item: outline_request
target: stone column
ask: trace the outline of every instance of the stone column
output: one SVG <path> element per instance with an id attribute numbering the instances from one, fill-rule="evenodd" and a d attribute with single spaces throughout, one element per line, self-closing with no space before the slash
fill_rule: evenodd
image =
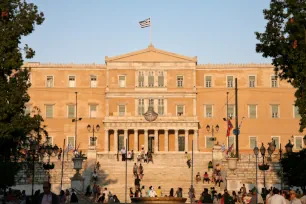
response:
<path id="1" fill-rule="evenodd" d="M 146 128 L 144 131 L 144 149 L 146 153 L 148 150 L 148 131 Z"/>
<path id="2" fill-rule="evenodd" d="M 128 129 L 124 129 L 124 146 L 127 152 L 129 150 L 128 145 L 129 144 L 125 142 L 129 142 L 127 141 L 128 135 Z"/>
<path id="3" fill-rule="evenodd" d="M 154 133 L 154 152 L 158 152 L 159 150 L 159 142 L 158 133 L 158 129 L 156 130 L 155 128 Z"/>
<path id="4" fill-rule="evenodd" d="M 138 129 L 135 129 L 134 132 L 134 152 L 138 152 Z"/>
<path id="5" fill-rule="evenodd" d="M 167 152 L 168 152 L 168 131 L 166 128 L 164 131 L 164 151 Z"/>
<path id="6" fill-rule="evenodd" d="M 198 130 L 194 130 L 193 141 L 194 151 L 198 151 Z"/>
<path id="7" fill-rule="evenodd" d="M 185 129 L 185 152 L 188 152 L 189 142 L 189 130 L 187 129 Z"/>
<path id="8" fill-rule="evenodd" d="M 178 130 L 175 130 L 175 151 L 178 151 Z"/>
<path id="9" fill-rule="evenodd" d="M 108 152 L 109 150 L 109 130 L 107 129 L 105 129 L 104 142 L 104 152 Z"/>
<path id="10" fill-rule="evenodd" d="M 118 130 L 116 129 L 114 129 L 114 150 L 117 154 L 118 150 Z"/>

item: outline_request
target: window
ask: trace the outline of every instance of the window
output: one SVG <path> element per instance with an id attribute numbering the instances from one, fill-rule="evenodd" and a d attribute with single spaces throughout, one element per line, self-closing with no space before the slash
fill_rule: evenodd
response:
<path id="1" fill-rule="evenodd" d="M 250 138 L 249 136 L 249 141 L 250 149 L 252 149 L 253 150 L 256 146 L 257 148 L 257 138 L 253 136 L 251 136 Z"/>
<path id="2" fill-rule="evenodd" d="M 256 76 L 249 76 L 249 86 L 250 88 L 254 88 L 256 85 Z"/>
<path id="3" fill-rule="evenodd" d="M 272 118 L 279 118 L 279 105 L 271 105 L 271 114 Z"/>
<path id="4" fill-rule="evenodd" d="M 47 76 L 47 80 L 46 87 L 50 88 L 54 86 L 54 83 L 53 76 Z"/>
<path id="5" fill-rule="evenodd" d="M 162 71 L 160 73 L 159 71 L 158 80 L 158 87 L 164 87 L 164 75 Z"/>
<path id="6" fill-rule="evenodd" d="M 67 138 L 68 142 L 68 144 L 67 142 L 68 150 L 71 150 L 75 148 L 75 137 L 73 136 L 71 136 Z"/>
<path id="7" fill-rule="evenodd" d="M 90 78 L 90 84 L 91 88 L 93 88 L 97 87 L 97 77 L 93 75 L 91 75 Z"/>
<path id="8" fill-rule="evenodd" d="M 273 75 L 275 76 L 271 76 L 271 87 L 273 88 L 277 88 L 278 86 L 277 76 Z"/>
<path id="9" fill-rule="evenodd" d="M 97 137 L 92 137 L 91 135 L 90 139 L 90 143 L 88 144 L 92 147 L 95 147 L 97 142 Z"/>
<path id="10" fill-rule="evenodd" d="M 164 99 L 158 99 L 158 114 L 160 115 L 164 115 Z"/>
<path id="11" fill-rule="evenodd" d="M 149 107 L 154 107 L 154 99 L 149 99 Z"/>
<path id="12" fill-rule="evenodd" d="M 294 139 L 294 149 L 300 150 L 301 148 L 302 150 L 303 145 L 302 147 L 303 143 L 303 138 L 300 136 L 295 136 Z"/>
<path id="13" fill-rule="evenodd" d="M 32 106 L 30 105 L 25 105 L 24 113 L 25 115 L 30 114 L 31 114 L 31 112 Z"/>
<path id="14" fill-rule="evenodd" d="M 208 148 L 213 148 L 214 145 L 214 141 L 213 141 L 211 136 L 206 136 L 205 139 L 205 147 Z"/>
<path id="15" fill-rule="evenodd" d="M 148 87 L 154 87 L 154 72 L 150 71 L 149 73 L 148 80 Z"/>
<path id="16" fill-rule="evenodd" d="M 144 75 L 143 71 L 139 71 L 138 76 L 138 86 L 140 87 L 144 87 Z"/>
<path id="17" fill-rule="evenodd" d="M 122 88 L 126 87 L 126 76 L 122 75 L 120 76 L 119 77 L 119 87 Z"/>
<path id="18" fill-rule="evenodd" d="M 46 143 L 49 145 L 53 145 L 53 138 L 50 136 L 49 135 L 46 139 Z"/>
<path id="19" fill-rule="evenodd" d="M 91 104 L 93 105 L 89 105 L 89 118 L 96 118 L 97 116 L 97 105 Z"/>
<path id="20" fill-rule="evenodd" d="M 76 87 L 76 83 L 75 80 L 76 82 L 75 76 L 69 76 L 69 87 Z"/>
<path id="21" fill-rule="evenodd" d="M 211 88 L 212 86 L 212 76 L 205 76 L 205 87 L 207 88 Z"/>
<path id="22" fill-rule="evenodd" d="M 234 86 L 233 80 L 234 82 L 234 77 L 232 76 L 227 76 L 227 87 L 229 88 L 233 88 Z"/>
<path id="23" fill-rule="evenodd" d="M 178 141 L 178 151 L 179 151 L 183 152 L 185 149 L 185 137 L 180 135 L 179 134 Z"/>
<path id="24" fill-rule="evenodd" d="M 184 105 L 177 105 L 176 109 L 177 113 L 177 116 L 181 116 L 184 115 Z"/>
<path id="25" fill-rule="evenodd" d="M 235 144 L 235 136 L 229 136 L 228 141 L 228 147 L 231 147 L 233 145 L 232 149 L 234 149 L 236 145 Z"/>
<path id="26" fill-rule="evenodd" d="M 205 105 L 205 116 L 203 117 L 209 118 L 213 117 L 213 105 Z"/>
<path id="27" fill-rule="evenodd" d="M 294 114 L 294 118 L 301 118 L 301 117 L 299 113 L 299 108 L 297 106 L 293 105 Z"/>
<path id="28" fill-rule="evenodd" d="M 183 87 L 183 76 L 177 76 L 177 87 Z"/>
<path id="29" fill-rule="evenodd" d="M 46 118 L 53 118 L 53 105 L 45 105 L 46 113 Z"/>
<path id="30" fill-rule="evenodd" d="M 276 145 L 276 148 L 279 149 L 280 145 L 280 137 L 278 136 L 272 136 L 272 140 L 274 140 Z"/>
<path id="31" fill-rule="evenodd" d="M 68 105 L 68 118 L 75 118 L 75 105 Z"/>
<path id="32" fill-rule="evenodd" d="M 249 118 L 257 118 L 257 105 L 248 105 L 248 109 L 249 113 L 248 114 Z"/>
<path id="33" fill-rule="evenodd" d="M 144 99 L 138 99 L 138 115 L 140 115 L 140 116 L 144 114 Z"/>
<path id="34" fill-rule="evenodd" d="M 231 118 L 235 117 L 235 105 L 231 104 L 228 105 L 228 110 L 227 111 L 228 113 L 228 117 Z"/>
<path id="35" fill-rule="evenodd" d="M 119 116 L 124 116 L 126 111 L 126 109 L 125 105 L 118 105 L 119 112 L 118 110 L 119 114 Z"/>

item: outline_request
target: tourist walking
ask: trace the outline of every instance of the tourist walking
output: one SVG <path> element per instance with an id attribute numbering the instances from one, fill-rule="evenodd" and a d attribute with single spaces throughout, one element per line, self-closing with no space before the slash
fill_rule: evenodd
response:
<path id="1" fill-rule="evenodd" d="M 125 161 L 126 159 L 126 151 L 125 147 L 122 147 L 121 152 L 122 157 L 122 161 Z"/>
<path id="2" fill-rule="evenodd" d="M 138 167 L 136 163 L 134 163 L 133 170 L 133 174 L 135 178 L 138 176 Z"/>
<path id="3" fill-rule="evenodd" d="M 74 189 L 72 189 L 71 197 L 70 202 L 71 203 L 78 203 L 78 197 L 77 197 Z"/>
<path id="4" fill-rule="evenodd" d="M 140 188 L 140 181 L 141 181 L 138 176 L 137 174 L 134 182 L 135 188 L 135 190 L 139 188 Z"/>
<path id="5" fill-rule="evenodd" d="M 44 192 L 40 194 L 37 200 L 37 204 L 43 204 L 47 203 L 52 204 L 60 204 L 59 197 L 55 194 L 51 192 L 51 183 L 47 182 L 44 182 L 43 185 L 43 190 Z"/>
<path id="6" fill-rule="evenodd" d="M 65 192 L 66 198 L 66 203 L 70 203 L 70 192 L 67 188 Z"/>
<path id="7" fill-rule="evenodd" d="M 274 188 L 273 191 L 273 195 L 267 200 L 268 202 L 268 204 L 286 204 L 286 201 L 284 197 L 280 195 L 279 194 L 279 190 L 276 188 Z M 299 203 L 295 203 L 293 204 L 297 204 Z M 291 194 L 290 197 L 291 199 Z M 299 204 L 301 204 L 300 202 Z"/>
<path id="8" fill-rule="evenodd" d="M 187 165 L 189 169 L 191 166 L 191 160 L 190 153 L 189 155 L 186 151 L 185 154 L 185 156 L 187 160 Z"/>
<path id="9" fill-rule="evenodd" d="M 143 178 L 144 173 L 143 175 L 144 171 L 142 164 L 140 164 L 138 168 L 138 175 L 141 180 L 143 179 Z"/>
<path id="10" fill-rule="evenodd" d="M 62 190 L 60 191 L 59 200 L 60 204 L 65 204 L 66 202 L 66 196 L 64 190 Z"/>

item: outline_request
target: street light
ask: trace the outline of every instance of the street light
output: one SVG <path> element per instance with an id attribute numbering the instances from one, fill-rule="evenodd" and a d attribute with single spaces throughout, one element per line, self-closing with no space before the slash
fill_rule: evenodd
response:
<path id="1" fill-rule="evenodd" d="M 93 126 L 95 125 L 91 126 L 89 123 L 87 127 L 88 132 L 93 133 L 92 137 L 90 137 L 90 143 L 91 141 L 90 145 L 92 146 L 92 143 L 95 147 L 95 151 L 96 149 L 96 142 L 97 138 L 95 137 L 94 133 L 99 131 L 100 130 L 100 126 L 99 125 Z"/>
<path id="2" fill-rule="evenodd" d="M 257 184 L 258 177 L 257 170 L 258 172 L 257 167 L 258 169 L 258 163 L 257 165 L 258 161 L 258 158 L 259 150 L 257 146 L 256 144 L 256 146 L 253 150 L 254 154 L 256 157 L 256 204 L 258 203 L 258 182 Z"/>
<path id="3" fill-rule="evenodd" d="M 217 133 L 219 130 L 219 125 L 218 124 L 214 127 L 212 124 L 211 128 L 210 125 L 207 125 L 206 128 L 207 132 L 209 132 L 213 133 L 212 134 L 211 141 L 216 141 L 216 137 L 215 139 L 214 135 L 215 129 Z M 210 131 L 210 127 L 211 129 L 212 127 L 211 131 Z"/>
<path id="4" fill-rule="evenodd" d="M 285 148 L 287 153 L 290 153 L 288 154 L 292 153 L 293 146 L 290 140 L 289 141 L 286 145 Z"/>

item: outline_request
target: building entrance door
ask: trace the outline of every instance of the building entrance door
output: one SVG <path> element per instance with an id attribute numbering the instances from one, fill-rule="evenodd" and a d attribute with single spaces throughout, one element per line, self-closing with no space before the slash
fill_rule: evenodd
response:
<path id="1" fill-rule="evenodd" d="M 152 152 L 153 154 L 154 152 L 154 137 L 153 136 L 149 136 L 148 141 L 148 151 Z"/>

